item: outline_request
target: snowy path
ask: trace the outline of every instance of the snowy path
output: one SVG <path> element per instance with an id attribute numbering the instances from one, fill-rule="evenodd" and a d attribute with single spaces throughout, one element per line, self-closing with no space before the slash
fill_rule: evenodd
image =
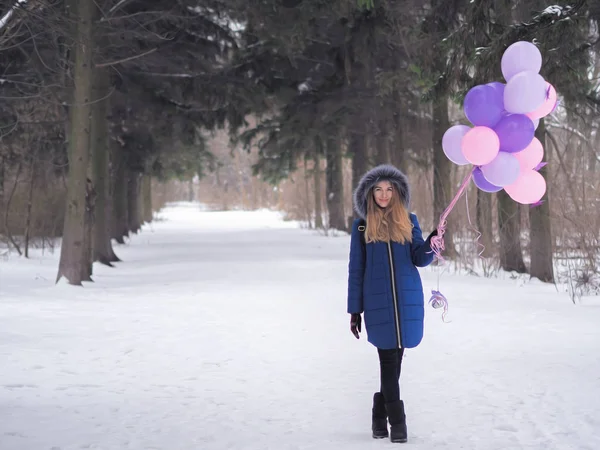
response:
<path id="1" fill-rule="evenodd" d="M 270 213 L 204 213 L 187 204 L 165 210 L 168 221 L 156 223 L 117 251 L 124 260 L 117 269 L 94 266 L 96 283 L 80 288 L 53 284 L 57 255 L 29 261 L 14 259 L 0 262 L 0 450 L 149 449 L 174 450 L 270 449 L 361 450 L 399 445 L 370 438 L 370 400 L 378 384 L 377 355 L 364 336 L 357 342 L 349 332 L 345 304 L 348 237 L 327 238 L 280 221 Z M 420 347 L 406 352 L 402 387 L 408 415 L 409 447 L 416 450 L 457 449 L 533 449 L 600 450 L 600 301 L 575 306 L 551 286 L 457 276 L 443 278 L 442 289 L 451 301 L 450 323 L 442 324 L 438 311 L 427 308 L 426 336 Z M 436 286 L 433 271 L 423 271 L 426 289 Z"/>

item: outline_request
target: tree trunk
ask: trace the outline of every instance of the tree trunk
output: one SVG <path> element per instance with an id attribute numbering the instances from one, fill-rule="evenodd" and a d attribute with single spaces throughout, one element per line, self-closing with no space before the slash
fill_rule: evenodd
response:
<path id="1" fill-rule="evenodd" d="M 520 211 L 519 204 L 511 199 L 505 191 L 502 190 L 497 193 L 498 199 L 498 216 L 499 224 L 500 246 L 499 251 L 501 268 L 507 271 L 515 271 L 519 273 L 526 273 L 527 271 L 524 263 L 520 239 L 520 233 L 521 229 L 520 222 Z"/>
<path id="2" fill-rule="evenodd" d="M 392 164 L 405 173 L 407 170 L 406 164 L 404 140 L 403 117 L 401 111 L 395 111 L 393 115 L 394 127 L 393 134 L 394 138 L 392 143 L 390 145 L 390 158 Z M 394 97 L 396 104 L 400 104 L 400 100 L 396 91 Z"/>
<path id="3" fill-rule="evenodd" d="M 310 174 L 308 168 L 309 155 L 305 153 L 304 158 L 304 164 L 303 169 L 304 175 L 303 177 L 304 181 L 305 193 L 305 217 L 309 229 L 312 229 L 312 209 L 310 199 L 310 191 L 309 182 Z M 280 195 L 279 199 L 281 200 L 282 196 Z"/>
<path id="4" fill-rule="evenodd" d="M 596 130 L 595 142 L 593 146 L 590 150 L 589 158 L 589 170 L 592 175 L 596 174 L 598 160 L 600 153 L 600 125 Z"/>
<path id="5" fill-rule="evenodd" d="M 257 181 L 256 177 L 251 177 L 251 190 L 250 209 L 252 210 L 256 210 L 259 206 L 258 207 L 259 204 L 261 208 L 265 206 L 261 202 L 259 203 L 258 195 L 260 195 L 260 192 L 258 192 L 257 185 L 258 181 Z"/>
<path id="6" fill-rule="evenodd" d="M 433 150 L 433 180 L 434 202 L 433 206 L 434 218 L 434 226 L 436 226 L 439 219 L 443 212 L 448 206 L 454 194 L 452 191 L 452 163 L 444 154 L 442 146 L 442 139 L 445 132 L 449 128 L 448 101 L 447 95 L 440 95 L 434 99 L 433 106 L 432 140 Z M 446 252 L 446 257 L 451 258 L 456 257 L 457 252 L 453 242 L 453 232 L 452 220 L 450 219 L 446 228 L 444 237 Z"/>
<path id="7" fill-rule="evenodd" d="M 188 186 L 188 202 L 194 202 L 195 200 L 195 194 L 193 178 L 188 181 L 187 188 Z M 225 211 L 227 208 L 228 207 L 225 207 Z"/>
<path id="8" fill-rule="evenodd" d="M 367 171 L 369 166 L 368 163 L 368 156 L 365 135 L 351 133 L 349 141 L 349 152 L 352 156 L 352 182 L 353 192 L 354 192 L 361 178 Z M 355 210 L 354 212 L 353 218 L 358 218 Z"/>
<path id="9" fill-rule="evenodd" d="M 105 211 L 108 237 L 111 241 L 111 249 L 112 247 L 112 239 L 115 233 L 114 226 L 114 197 L 115 170 L 113 158 L 114 158 L 112 147 L 110 142 L 107 142 L 107 164 L 106 199 L 105 203 L 106 207 Z"/>
<path id="10" fill-rule="evenodd" d="M 128 230 L 136 234 L 140 229 L 140 222 L 139 199 L 139 174 L 132 171 L 128 171 L 127 199 L 128 209 Z"/>
<path id="11" fill-rule="evenodd" d="M 321 180 L 320 159 L 321 149 L 320 150 L 321 142 L 317 137 L 315 140 L 315 145 L 318 145 L 313 152 L 312 159 L 314 164 L 313 171 L 314 184 L 315 218 L 314 222 L 316 229 L 323 229 L 324 227 L 323 223 L 322 198 L 322 185 Z"/>
<path id="12" fill-rule="evenodd" d="M 92 182 L 96 190 L 95 217 L 93 228 L 93 260 L 112 267 L 111 262 L 119 261 L 112 248 L 109 223 L 110 218 L 108 206 L 108 157 L 108 123 L 107 119 L 108 109 L 108 92 L 109 82 L 107 69 L 100 68 L 96 70 L 93 89 L 93 97 L 95 102 L 92 107 L 91 128 L 92 168 Z"/>
<path id="13" fill-rule="evenodd" d="M 5 178 L 6 170 L 5 161 L 4 157 L 0 154 L 0 211 L 4 211 L 5 199 Z"/>
<path id="14" fill-rule="evenodd" d="M 85 220 L 84 259 L 85 263 L 82 267 L 82 281 L 93 281 L 91 277 L 92 276 L 93 264 L 94 260 L 93 256 L 94 240 L 94 234 L 93 232 L 95 220 L 96 198 L 97 197 L 95 187 L 90 177 L 87 177 L 86 190 L 86 205 Z"/>
<path id="15" fill-rule="evenodd" d="M 27 259 L 29 256 L 29 247 L 31 220 L 33 197 L 35 182 L 36 155 L 35 151 L 31 158 L 30 169 L 30 179 L 28 195 L 26 222 L 24 237 L 24 255 Z"/>
<path id="16" fill-rule="evenodd" d="M 22 168 L 22 162 L 20 161 L 17 167 L 14 183 L 8 197 L 6 202 L 6 206 L 4 212 L 4 226 L 7 237 L 10 242 L 17 251 L 20 257 L 23 254 L 19 246 L 19 245 L 13 237 L 10 230 L 9 218 L 10 212 L 10 208 L 14 194 L 17 188 L 18 183 Z"/>
<path id="17" fill-rule="evenodd" d="M 67 188 L 67 201 L 59 266 L 56 282 L 63 276 L 73 285 L 81 285 L 87 268 L 85 245 L 86 187 L 86 179 L 89 156 L 90 134 L 90 104 L 92 80 L 93 16 L 96 8 L 93 0 L 71 0 L 71 15 L 77 22 L 74 44 L 75 48 L 73 103 L 70 110 L 69 166 Z"/>
<path id="18" fill-rule="evenodd" d="M 113 148 L 112 154 L 113 158 L 113 175 L 114 179 L 113 186 L 114 191 L 112 196 L 113 208 L 113 233 L 112 237 L 120 244 L 124 244 L 124 237 L 128 236 L 128 214 L 127 193 L 128 179 L 126 166 L 124 161 L 122 148 Z"/>
<path id="19" fill-rule="evenodd" d="M 535 207 L 529 209 L 530 229 L 530 252 L 531 256 L 530 275 L 539 279 L 545 282 L 554 282 L 553 261 L 552 257 L 554 248 L 551 231 L 550 208 L 550 198 L 549 200 L 548 190 L 543 198 L 543 203 Z M 540 141 L 546 150 L 545 135 L 545 126 L 544 119 L 542 118 L 536 131 L 536 136 Z M 547 181 L 548 179 L 547 166 L 539 171 Z"/>
<path id="20" fill-rule="evenodd" d="M 493 230 L 492 202 L 492 198 L 491 194 L 484 192 L 477 188 L 477 202 L 476 206 L 477 210 L 476 212 L 477 216 L 477 229 L 482 235 L 479 242 L 484 246 L 482 257 L 486 257 L 493 256 L 495 253 L 494 249 Z"/>
<path id="21" fill-rule="evenodd" d="M 138 174 L 138 188 L 137 203 L 138 213 L 139 229 L 140 231 L 144 222 L 144 200 L 145 196 L 144 191 L 145 186 L 144 185 L 144 174 Z"/>
<path id="22" fill-rule="evenodd" d="M 344 231 L 348 229 L 344 212 L 343 166 L 342 148 L 340 139 L 331 138 L 327 140 L 326 155 L 326 195 L 330 228 Z"/>
<path id="23" fill-rule="evenodd" d="M 143 220 L 146 224 L 152 222 L 153 217 L 152 198 L 152 177 L 147 174 L 143 176 Z"/>
<path id="24" fill-rule="evenodd" d="M 378 116 L 380 116 L 378 122 L 378 132 L 374 137 L 376 145 L 375 154 L 375 165 L 386 164 L 390 164 L 391 162 L 388 127 L 386 119 L 383 114 L 381 106 L 380 108 Z"/>

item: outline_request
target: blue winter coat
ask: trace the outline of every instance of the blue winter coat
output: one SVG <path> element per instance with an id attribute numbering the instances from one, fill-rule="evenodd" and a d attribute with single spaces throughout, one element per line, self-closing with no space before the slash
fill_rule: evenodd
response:
<path id="1" fill-rule="evenodd" d="M 415 214 L 409 214 L 413 225 L 412 242 L 403 244 L 394 241 L 390 243 L 397 303 L 397 319 L 394 305 L 390 261 L 390 250 L 386 242 L 364 243 L 364 231 L 358 229 L 363 220 L 358 219 L 353 222 L 350 249 L 348 286 L 348 313 L 364 313 L 364 320 L 369 342 L 378 348 L 389 349 L 400 347 L 407 348 L 414 348 L 421 342 L 423 335 L 424 307 L 424 296 L 422 283 L 417 267 L 429 266 L 434 256 L 428 241 L 423 240 L 422 232 Z M 388 177 L 377 176 L 382 169 L 378 167 L 369 172 L 361 181 L 355 195 L 355 208 L 361 216 L 366 212 L 365 200 L 375 182 L 386 178 L 395 183 L 399 181 L 405 184 L 400 186 L 407 198 L 409 194 L 405 178 L 398 178 L 398 174 L 394 172 Z M 402 173 L 393 168 L 397 172 L 404 177 Z M 391 170 L 389 165 L 385 169 Z"/>

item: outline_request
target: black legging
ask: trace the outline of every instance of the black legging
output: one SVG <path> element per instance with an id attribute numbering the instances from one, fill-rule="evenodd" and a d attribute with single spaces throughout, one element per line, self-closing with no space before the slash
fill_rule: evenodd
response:
<path id="1" fill-rule="evenodd" d="M 404 349 L 402 348 L 396 348 L 394 349 L 378 349 L 380 364 L 380 375 L 381 385 L 380 390 L 384 397 L 386 402 L 392 402 L 400 400 L 399 378 L 400 378 L 402 360 Z"/>

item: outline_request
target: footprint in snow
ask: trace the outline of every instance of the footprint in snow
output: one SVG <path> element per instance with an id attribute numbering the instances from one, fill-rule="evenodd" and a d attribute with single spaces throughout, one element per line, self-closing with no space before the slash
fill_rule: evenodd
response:
<path id="1" fill-rule="evenodd" d="M 35 388 L 39 387 L 37 385 L 29 384 L 7 384 L 2 386 L 7 389 L 12 389 L 31 388 Z"/>

